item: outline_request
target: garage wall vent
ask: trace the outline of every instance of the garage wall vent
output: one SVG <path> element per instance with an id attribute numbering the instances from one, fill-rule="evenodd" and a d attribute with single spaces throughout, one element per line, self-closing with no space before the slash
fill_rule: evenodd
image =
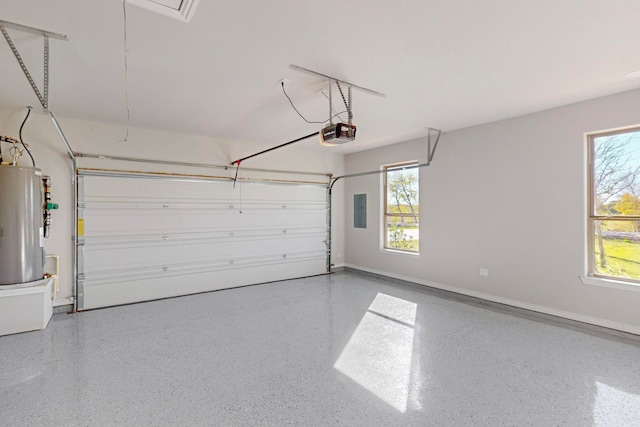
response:
<path id="1" fill-rule="evenodd" d="M 126 0 L 129 4 L 144 8 L 148 10 L 186 22 L 190 21 L 194 13 L 199 0 Z"/>

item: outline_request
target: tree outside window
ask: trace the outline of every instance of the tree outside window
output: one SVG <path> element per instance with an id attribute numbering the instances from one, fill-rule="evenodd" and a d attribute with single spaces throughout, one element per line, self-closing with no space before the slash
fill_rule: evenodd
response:
<path id="1" fill-rule="evenodd" d="M 419 252 L 419 171 L 415 163 L 405 163 L 386 166 L 384 168 L 383 181 L 385 198 L 384 203 L 384 219 L 383 224 L 384 248 L 410 252 Z"/>
<path id="2" fill-rule="evenodd" d="M 590 160 L 589 241 L 590 262 L 589 271 L 590 275 L 640 282 L 640 128 L 589 135 Z"/>

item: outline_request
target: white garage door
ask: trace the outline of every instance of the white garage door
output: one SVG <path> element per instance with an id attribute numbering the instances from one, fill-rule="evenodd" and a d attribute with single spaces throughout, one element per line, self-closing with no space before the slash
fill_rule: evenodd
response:
<path id="1" fill-rule="evenodd" d="M 326 243 L 327 223 L 326 185 L 306 185 L 278 183 L 239 182 L 234 189 L 231 182 L 155 175 L 128 175 L 80 170 L 78 181 L 78 209 L 79 227 L 78 250 L 78 309 L 82 310 L 129 303 L 325 273 L 327 249 Z"/>

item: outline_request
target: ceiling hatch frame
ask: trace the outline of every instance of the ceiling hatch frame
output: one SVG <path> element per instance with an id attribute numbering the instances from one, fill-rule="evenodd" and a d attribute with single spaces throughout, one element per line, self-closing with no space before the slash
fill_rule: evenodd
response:
<path id="1" fill-rule="evenodd" d="M 195 12 L 197 6 L 200 0 L 178 0 L 174 1 L 160 0 L 126 0 L 126 3 L 146 9 L 162 15 L 166 16 L 188 23 L 192 18 Z M 175 8 L 169 5 L 171 3 L 179 3 L 179 7 Z"/>

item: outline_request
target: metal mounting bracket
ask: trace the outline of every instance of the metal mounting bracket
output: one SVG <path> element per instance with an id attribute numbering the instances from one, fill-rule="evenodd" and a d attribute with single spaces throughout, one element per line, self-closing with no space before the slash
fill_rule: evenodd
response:
<path id="1" fill-rule="evenodd" d="M 53 38 L 65 41 L 68 41 L 68 36 L 36 28 L 1 20 L 0 21 L 0 30 L 11 49 L 24 74 L 45 111 L 48 111 L 49 95 L 49 38 Z M 44 74 L 43 91 L 41 92 L 31 75 L 18 50 L 6 29 L 11 28 L 20 31 L 43 36 L 44 42 L 44 51 L 43 60 Z"/>
<path id="2" fill-rule="evenodd" d="M 334 82 L 343 84 L 350 88 L 352 87 L 370 94 L 381 97 L 386 97 L 386 95 L 377 91 L 360 86 L 325 74 L 321 73 L 302 67 L 290 63 L 290 68 L 297 71 L 313 75 L 329 80 L 330 84 Z"/>
<path id="3" fill-rule="evenodd" d="M 428 127 L 427 130 L 428 131 L 427 138 L 427 165 L 429 165 L 433 159 L 442 131 L 437 129 Z M 435 140 L 432 139 L 435 138 Z"/>

